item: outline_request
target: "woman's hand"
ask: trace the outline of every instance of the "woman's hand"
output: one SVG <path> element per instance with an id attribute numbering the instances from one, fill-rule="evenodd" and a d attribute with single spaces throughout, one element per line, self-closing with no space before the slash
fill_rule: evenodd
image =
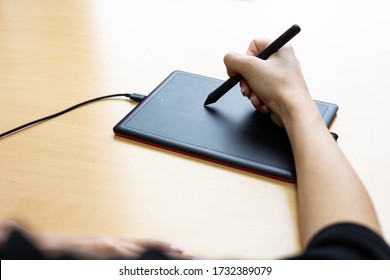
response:
<path id="1" fill-rule="evenodd" d="M 271 41 L 263 39 L 255 39 L 250 44 L 246 55 L 234 53 L 229 53 L 225 56 L 224 61 L 227 67 L 228 76 L 232 76 L 239 73 L 244 77 L 240 84 L 241 90 L 243 95 L 249 98 L 254 107 L 261 113 L 269 113 L 274 121 L 281 126 L 286 125 L 286 121 L 289 121 L 292 115 L 301 114 L 300 110 L 307 107 L 308 104 L 314 104 L 310 96 L 298 61 L 291 46 L 287 45 L 283 47 L 277 52 L 269 57 L 266 61 L 256 57 Z"/>
<path id="2" fill-rule="evenodd" d="M 48 258 L 55 258 L 65 254 L 78 259 L 136 259 L 144 252 L 148 250 L 157 250 L 165 254 L 173 259 L 192 259 L 192 256 L 184 255 L 182 251 L 176 247 L 164 242 L 125 238 L 118 238 L 100 234 L 88 235 L 77 235 L 53 233 L 38 233 L 27 230 L 14 222 L 2 222 L 0 225 L 0 246 L 6 242 L 8 236 L 13 230 L 17 230 L 23 234 L 27 239 L 31 241 L 44 256 Z"/>

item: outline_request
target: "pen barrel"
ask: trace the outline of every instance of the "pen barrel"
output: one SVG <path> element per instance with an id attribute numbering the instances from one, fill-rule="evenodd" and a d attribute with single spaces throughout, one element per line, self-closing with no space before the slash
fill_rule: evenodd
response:
<path id="1" fill-rule="evenodd" d="M 270 56 L 276 52 L 282 47 L 296 35 L 301 31 L 300 27 L 296 24 L 292 26 L 274 41 L 270 44 L 261 52 L 256 56 L 259 58 L 265 60 L 269 58 Z"/>
<path id="2" fill-rule="evenodd" d="M 269 45 L 261 52 L 256 56 L 261 59 L 265 60 L 269 58 L 272 54 L 276 52 L 282 47 L 297 34 L 302 30 L 296 24 L 292 26 L 279 37 Z M 236 75 L 231 77 L 226 81 L 222 84 L 208 96 L 204 104 L 205 107 L 209 104 L 214 103 L 227 92 L 243 79 L 243 77 L 240 73 Z"/>
<path id="3" fill-rule="evenodd" d="M 223 93 L 221 96 L 226 92 L 230 90 L 232 88 L 243 79 L 243 76 L 241 74 L 237 74 L 237 75 L 230 77 L 226 82 L 221 85 L 221 89 L 220 92 Z"/>
<path id="4" fill-rule="evenodd" d="M 273 54 L 279 50 L 282 47 L 296 35 L 300 32 L 301 28 L 296 24 L 292 26 L 274 41 L 265 48 L 257 57 L 261 59 L 266 60 Z M 219 97 L 223 96 L 223 94 L 230 90 L 232 88 L 244 78 L 241 74 L 236 74 L 238 75 L 233 76 L 230 78 L 224 83 L 221 86 L 219 93 L 221 93 Z"/>

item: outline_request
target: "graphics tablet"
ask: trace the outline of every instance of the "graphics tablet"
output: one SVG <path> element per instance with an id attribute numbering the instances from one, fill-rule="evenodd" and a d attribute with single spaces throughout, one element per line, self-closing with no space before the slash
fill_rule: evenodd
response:
<path id="1" fill-rule="evenodd" d="M 289 182 L 296 182 L 295 170 L 293 157 L 289 141 L 285 130 L 273 123 L 269 116 L 257 112 L 249 101 L 242 96 L 238 86 L 234 87 L 215 104 L 204 107 L 204 102 L 210 92 L 219 86 L 223 81 L 190 73 L 179 71 L 175 71 L 170 75 L 134 109 L 113 128 L 116 135 L 192 156 Z M 337 112 L 339 106 L 329 103 L 316 101 L 317 106 L 328 128 Z"/>

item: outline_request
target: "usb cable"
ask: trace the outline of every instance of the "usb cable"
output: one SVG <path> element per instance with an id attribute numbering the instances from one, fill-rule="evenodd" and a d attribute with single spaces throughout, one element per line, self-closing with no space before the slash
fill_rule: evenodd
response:
<path id="1" fill-rule="evenodd" d="M 17 127 L 5 132 L 0 134 L 0 139 L 2 139 L 10 135 L 37 124 L 41 123 L 59 116 L 69 112 L 73 110 L 86 105 L 100 100 L 105 99 L 116 97 L 126 97 L 136 102 L 141 102 L 146 96 L 141 94 L 135 93 L 122 93 L 118 94 L 115 94 L 103 96 L 88 100 L 81 103 L 75 105 L 64 110 L 48 116 L 35 120 Z"/>

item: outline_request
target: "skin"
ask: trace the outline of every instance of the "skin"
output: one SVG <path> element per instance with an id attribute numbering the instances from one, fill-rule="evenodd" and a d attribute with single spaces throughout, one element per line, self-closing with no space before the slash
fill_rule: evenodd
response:
<path id="1" fill-rule="evenodd" d="M 292 146 L 296 166 L 300 233 L 302 245 L 306 246 L 315 233 L 325 227 L 338 222 L 353 222 L 366 226 L 381 235 L 381 229 L 373 206 L 365 187 L 352 167 L 330 134 L 315 104 L 311 98 L 298 61 L 291 46 L 285 46 L 265 61 L 254 57 L 267 46 L 270 42 L 264 39 L 256 39 L 251 42 L 246 55 L 234 53 L 227 54 L 224 59 L 229 76 L 239 73 L 245 78 L 241 83 L 241 90 L 244 96 L 248 98 L 255 108 L 262 113 L 269 114 L 275 122 L 286 129 Z M 127 238 L 119 238 L 102 235 L 72 235 L 48 233 L 36 233 L 25 229 L 13 222 L 5 222 L 0 225 L 0 246 L 5 242 L 10 230 L 17 228 L 36 244 L 47 257 L 55 257 L 62 253 L 70 253 L 82 259 L 129 259 L 136 258 L 142 251 L 152 248 L 158 249 L 166 253 L 175 259 L 188 259 L 192 258 L 175 247 L 163 242 L 139 240 Z"/>
<path id="2" fill-rule="evenodd" d="M 7 221 L 0 224 L 0 247 L 6 241 L 10 231 L 17 229 L 19 231 L 37 247 L 46 258 L 55 258 L 65 254 L 74 256 L 79 259 L 100 259 L 104 260 L 111 259 L 135 259 L 146 250 L 155 249 L 162 251 L 168 256 L 173 259 L 192 259 L 192 256 L 183 254 L 182 250 L 167 243 L 158 241 L 135 239 L 109 236 L 101 234 L 86 235 L 82 235 L 55 233 L 40 233 L 27 230 L 18 224 L 12 221 Z"/>
<path id="3" fill-rule="evenodd" d="M 291 46 L 285 46 L 267 60 L 262 60 L 254 57 L 269 44 L 269 40 L 258 39 L 251 41 L 247 54 L 228 53 L 224 59 L 229 75 L 241 74 L 246 79 L 241 82 L 241 90 L 244 96 L 248 97 L 256 109 L 263 113 L 270 114 L 273 120 L 286 129 L 291 143 L 296 167 L 299 216 L 299 229 L 302 245 L 306 246 L 315 233 L 325 227 L 338 222 L 354 222 L 368 227 L 381 235 L 380 226 L 371 200 L 363 184 L 337 144 L 331 136 L 314 102 L 311 98 L 298 61 Z"/>

